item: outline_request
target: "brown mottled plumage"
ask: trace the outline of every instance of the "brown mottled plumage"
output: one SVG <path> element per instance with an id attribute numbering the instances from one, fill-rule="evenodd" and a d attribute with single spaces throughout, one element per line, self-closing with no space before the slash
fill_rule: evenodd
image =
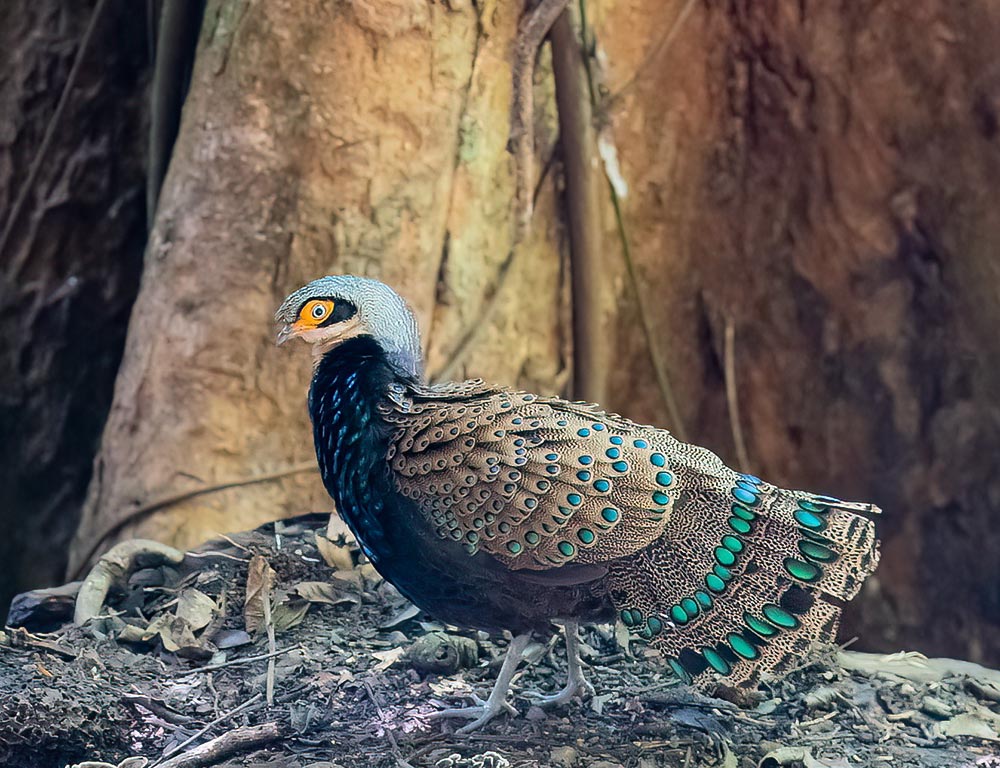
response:
<path id="1" fill-rule="evenodd" d="M 430 386 L 421 381 L 419 343 L 410 311 L 384 284 L 360 278 L 330 277 L 315 281 L 288 298 L 279 312 L 283 338 L 301 334 L 320 348 L 310 399 L 318 456 L 328 490 L 376 567 L 416 603 L 451 623 L 493 629 L 506 627 L 517 635 L 492 696 L 481 707 L 446 713 L 481 715 L 469 728 L 478 727 L 502 710 L 505 692 L 527 637 L 558 620 L 566 624 L 572 679 L 556 703 L 585 686 L 576 655 L 575 624 L 619 618 L 636 638 L 660 650 L 681 680 L 704 679 L 717 672 L 733 682 L 748 682 L 764 671 L 780 670 L 815 641 L 833 640 L 842 601 L 853 598 L 879 559 L 873 523 L 862 515 L 879 512 L 874 506 L 785 490 L 729 469 L 711 451 L 677 441 L 665 430 L 639 425 L 590 405 L 537 396 L 475 381 Z M 330 311 L 316 318 L 316 304 L 326 301 Z"/>

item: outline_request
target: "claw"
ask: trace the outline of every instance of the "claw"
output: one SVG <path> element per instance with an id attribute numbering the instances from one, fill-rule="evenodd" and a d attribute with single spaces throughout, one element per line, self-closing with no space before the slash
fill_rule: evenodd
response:
<path id="1" fill-rule="evenodd" d="M 450 708 L 431 714 L 428 719 L 465 718 L 475 718 L 472 722 L 458 729 L 457 733 L 465 735 L 474 732 L 502 713 L 517 714 L 517 711 L 506 699 L 510 684 L 525 648 L 530 640 L 530 633 L 514 637 L 509 646 L 495 684 L 489 696 L 485 701 L 473 693 L 470 697 L 475 703 L 473 706 L 461 708 Z"/>

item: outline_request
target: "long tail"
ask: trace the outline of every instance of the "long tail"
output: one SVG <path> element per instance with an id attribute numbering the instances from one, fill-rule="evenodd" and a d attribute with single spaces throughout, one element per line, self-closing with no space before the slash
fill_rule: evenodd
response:
<path id="1" fill-rule="evenodd" d="M 753 477 L 726 470 L 723 475 L 692 474 L 679 497 L 663 536 L 640 553 L 615 563 L 609 575 L 612 598 L 626 627 L 663 653 L 674 671 L 683 681 L 705 681 L 713 671 L 726 676 L 730 682 L 742 684 L 754 681 L 761 673 L 779 671 L 799 659 L 814 641 L 831 642 L 835 636 L 843 602 L 856 596 L 865 578 L 877 567 L 879 555 L 874 523 L 868 517 L 881 511 L 873 505 L 845 502 L 825 496 L 781 489 Z"/>

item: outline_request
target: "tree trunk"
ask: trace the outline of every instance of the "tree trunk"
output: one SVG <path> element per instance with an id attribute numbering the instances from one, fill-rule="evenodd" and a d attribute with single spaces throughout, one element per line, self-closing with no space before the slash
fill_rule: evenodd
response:
<path id="1" fill-rule="evenodd" d="M 1000 657 L 1000 476 L 993 466 L 1000 439 L 996 393 L 1000 218 L 995 179 L 1000 178 L 1000 69 L 995 66 L 1000 7 L 982 0 L 958 6 L 939 0 L 877 3 L 649 2 L 599 5 L 593 12 L 606 93 L 602 106 L 630 193 L 622 202 L 624 227 L 690 437 L 738 462 L 732 419 L 740 415 L 750 470 L 780 484 L 879 502 L 884 508 L 882 565 L 847 615 L 847 634 L 859 633 L 868 648 L 912 647 L 996 664 Z M 612 371 L 611 404 L 639 419 L 664 420 L 626 290 L 612 329 L 620 359 Z M 730 328 L 734 398 L 726 398 L 726 325 Z M 620 250 L 621 234 L 608 230 L 607 250 Z"/>
<path id="2" fill-rule="evenodd" d="M 0 339 L 0 531 L 0 607 L 17 591 L 55 582 L 64 574 L 66 549 L 75 529 L 124 344 L 128 312 L 137 290 L 146 233 L 142 194 L 145 139 L 145 96 L 150 62 L 144 14 L 119 3 L 67 3 L 56 0 L 19 0 L 0 4 Z"/>
<path id="3" fill-rule="evenodd" d="M 559 391 L 568 355 L 562 324 L 566 280 L 551 176 L 541 185 L 532 235 L 513 250 L 513 178 L 507 144 L 511 86 L 508 54 L 521 11 L 514 5 L 429 4 L 421 0 L 343 3 L 271 3 L 228 0 L 208 4 L 184 119 L 160 201 L 114 401 L 70 566 L 73 571 L 112 539 L 142 534 L 188 546 L 218 532 L 246 528 L 283 515 L 331 507 L 315 470 L 305 402 L 311 363 L 301 349 L 274 349 L 271 314 L 286 293 L 317 275 L 334 272 L 380 275 L 408 297 L 425 328 L 429 372 L 462 377 L 467 369 L 543 391 Z M 538 123 L 552 123 L 552 94 L 542 94 Z M 542 129 L 537 167 L 544 167 L 553 145 Z"/>
<path id="4" fill-rule="evenodd" d="M 993 180 L 998 178 L 1000 73 L 993 63 L 1000 11 L 983 0 L 957 8 L 940 0 L 862 4 L 592 0 L 584 2 L 599 150 L 607 180 L 598 216 L 613 310 L 596 301 L 614 362 L 606 369 L 607 405 L 636 419 L 661 424 L 776 483 L 878 502 L 885 507 L 883 567 L 848 618 L 869 647 L 907 647 L 994 663 L 1000 658 L 1000 533 L 991 519 L 1000 503 L 1000 478 L 991 466 L 999 429 L 991 369 L 1000 349 L 993 334 L 998 274 L 990 255 L 1000 235 Z M 574 338 L 570 272 L 554 168 L 543 175 L 530 238 L 515 246 L 512 161 L 507 152 L 511 52 L 521 4 L 368 0 L 330 4 L 216 0 L 208 6 L 192 88 L 159 210 L 112 411 L 73 558 L 77 566 L 113 538 L 142 533 L 188 545 L 214 532 L 330 505 L 313 472 L 304 400 L 310 364 L 300 350 L 271 349 L 270 312 L 287 291 L 324 272 L 380 275 L 407 296 L 421 317 L 432 375 L 477 375 L 543 392 L 565 391 Z M 545 66 L 536 83 L 536 168 L 549 167 L 555 107 Z"/>

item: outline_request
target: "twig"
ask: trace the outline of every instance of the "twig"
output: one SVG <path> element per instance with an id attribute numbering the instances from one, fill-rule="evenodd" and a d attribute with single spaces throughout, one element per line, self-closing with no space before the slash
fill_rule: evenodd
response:
<path id="1" fill-rule="evenodd" d="M 197 673 L 213 671 L 242 664 L 268 659 L 288 653 L 302 648 L 301 644 L 298 644 L 284 649 L 271 651 L 267 653 L 235 659 L 199 667 L 184 671 L 177 676 L 181 677 Z"/>
<path id="2" fill-rule="evenodd" d="M 533 80 L 535 61 L 538 50 L 556 19 L 568 4 L 569 0 L 541 0 L 537 7 L 522 17 L 517 35 L 513 66 L 513 86 L 510 140 L 514 150 L 516 199 L 518 207 L 515 225 L 515 243 L 520 241 L 529 229 L 533 207 L 532 191 L 533 183 L 534 130 L 533 117 Z"/>
<path id="3" fill-rule="evenodd" d="M 93 544 L 70 579 L 76 579 L 100 547 L 107 539 L 117 534 L 127 525 L 138 521 L 157 511 L 196 497 L 234 488 L 277 480 L 296 474 L 318 470 L 315 460 L 310 460 L 273 472 L 250 477 L 231 480 L 199 488 L 166 495 L 148 502 L 133 510 L 109 526 L 96 537 Z"/>
<path id="4" fill-rule="evenodd" d="M 271 608 L 271 591 L 269 583 L 265 581 L 264 591 L 262 596 L 263 618 L 265 625 L 268 642 L 268 655 L 265 690 L 266 694 L 266 700 L 268 707 L 272 707 L 274 703 L 275 659 L 275 632 Z"/>
<path id="5" fill-rule="evenodd" d="M 158 764 L 159 768 L 200 768 L 217 764 L 222 760 L 236 753 L 259 747 L 274 741 L 281 737 L 280 725 L 274 721 L 260 725 L 238 728 L 209 741 L 184 754 Z"/>
<path id="6" fill-rule="evenodd" d="M 106 7 L 106 0 L 98 0 L 93 10 L 55 109 L 47 124 L 45 133 L 31 164 L 27 176 L 21 185 L 17 198 L 11 208 L 10 214 L 0 238 L 0 255 L 4 252 L 24 204 L 34 185 L 43 162 L 64 112 L 71 92 L 75 86 L 85 54 L 89 47 L 98 23 Z M 16 260 L 12 274 L 19 274 L 25 262 L 26 253 Z"/>
<path id="7" fill-rule="evenodd" d="M 586 71 L 580 45 L 568 11 L 561 14 L 551 28 L 550 39 L 559 123 L 559 140 L 566 179 L 566 204 L 570 243 L 573 343 L 573 398 L 590 402 L 602 402 L 605 398 L 606 357 L 604 348 L 602 287 L 606 281 L 602 256 L 599 185 L 593 125 L 592 104 L 587 92 Z"/>
<path id="8" fill-rule="evenodd" d="M 383 727 L 383 731 L 390 745 L 391 750 L 397 762 L 398 768 L 415 768 L 403 756 L 393 733 L 387 725 L 384 712 L 375 698 L 374 694 L 368 681 L 363 679 L 362 685 L 376 710 L 380 723 Z"/>
<path id="9" fill-rule="evenodd" d="M 738 465 L 743 472 L 750 472 L 750 463 L 741 423 L 735 369 L 735 327 L 731 317 L 726 316 L 725 320 L 724 343 L 724 370 L 725 386 L 730 424 L 737 458 Z"/>
<path id="10" fill-rule="evenodd" d="M 208 763 L 190 763 L 182 762 L 176 763 L 168 759 L 205 734 L 213 727 L 249 708 L 263 697 L 259 692 L 239 706 L 215 718 L 187 739 L 164 754 L 160 761 L 155 762 L 151 768 L 158 765 L 164 768 L 185 765 L 203 765 Z M 201 745 L 198 750 L 226 738 L 224 736 Z M 225 735 L 232 736 L 237 730 Z M 249 729 L 236 729 L 239 730 L 251 730 Z"/>

